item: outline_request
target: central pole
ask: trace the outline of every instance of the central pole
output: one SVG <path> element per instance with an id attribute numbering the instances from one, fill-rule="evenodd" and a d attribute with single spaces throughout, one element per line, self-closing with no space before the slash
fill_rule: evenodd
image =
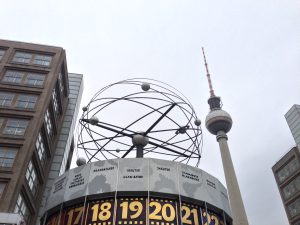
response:
<path id="1" fill-rule="evenodd" d="M 136 146 L 137 149 L 136 158 L 143 158 L 143 146 L 141 145 Z"/>

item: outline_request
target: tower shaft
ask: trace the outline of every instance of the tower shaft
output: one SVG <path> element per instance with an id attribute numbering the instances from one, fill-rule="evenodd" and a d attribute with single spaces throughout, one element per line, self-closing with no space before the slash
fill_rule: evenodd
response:
<path id="1" fill-rule="evenodd" d="M 219 131 L 216 137 L 219 144 L 223 166 L 226 182 L 229 198 L 229 200 L 232 212 L 233 224 L 236 225 L 248 225 L 247 215 L 246 214 L 239 187 L 234 168 L 229 149 L 227 141 L 229 139 L 224 131 Z"/>

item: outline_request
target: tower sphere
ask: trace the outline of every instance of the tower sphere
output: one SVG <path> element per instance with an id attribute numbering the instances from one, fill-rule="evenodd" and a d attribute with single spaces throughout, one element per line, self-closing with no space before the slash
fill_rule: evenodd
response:
<path id="1" fill-rule="evenodd" d="M 211 133 L 215 135 L 220 131 L 224 131 L 225 133 L 229 132 L 232 126 L 232 120 L 230 115 L 225 111 L 221 109 L 215 109 L 217 110 L 212 110 L 207 116 L 205 121 L 206 127 L 209 131 Z"/>

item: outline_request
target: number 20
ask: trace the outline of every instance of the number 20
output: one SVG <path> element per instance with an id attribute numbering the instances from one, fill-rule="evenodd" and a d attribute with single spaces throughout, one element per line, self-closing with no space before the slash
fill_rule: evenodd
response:
<path id="1" fill-rule="evenodd" d="M 162 220 L 162 217 L 165 221 L 169 222 L 173 221 L 175 218 L 175 211 L 174 207 L 170 204 L 164 204 L 163 206 L 158 202 L 150 202 L 150 207 L 154 207 L 155 208 L 153 212 L 149 214 L 149 219 L 158 220 Z M 167 215 L 167 210 L 169 207 L 170 215 Z M 161 215 L 157 215 L 160 213 L 161 211 Z"/>

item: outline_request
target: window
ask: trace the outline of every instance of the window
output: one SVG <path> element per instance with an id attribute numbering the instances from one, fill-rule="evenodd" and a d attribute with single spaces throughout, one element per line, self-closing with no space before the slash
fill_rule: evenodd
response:
<path id="1" fill-rule="evenodd" d="M 43 55 L 35 55 L 33 63 L 37 65 L 49 66 L 51 62 L 52 58 L 51 56 Z"/>
<path id="2" fill-rule="evenodd" d="M 32 73 L 28 73 L 27 77 L 26 75 L 25 84 L 27 85 L 36 86 L 40 87 L 44 85 L 43 84 L 45 79 L 45 75 L 41 74 Z"/>
<path id="3" fill-rule="evenodd" d="M 52 97 L 54 110 L 57 115 L 59 113 L 58 104 L 56 90 L 56 88 L 55 88 L 52 93 Z"/>
<path id="4" fill-rule="evenodd" d="M 15 106 L 16 108 L 29 109 L 33 109 L 35 106 L 35 104 L 37 100 L 37 96 L 33 95 L 19 95 L 16 102 Z"/>
<path id="5" fill-rule="evenodd" d="M 4 123 L 4 118 L 1 118 L 0 116 L 0 130 L 1 128 Z"/>
<path id="6" fill-rule="evenodd" d="M 47 108 L 47 111 L 46 111 L 44 119 L 45 119 L 46 129 L 49 136 L 51 136 L 53 131 L 52 124 L 51 122 L 49 110 Z"/>
<path id="7" fill-rule="evenodd" d="M 43 167 L 46 161 L 46 155 L 44 141 L 42 137 L 41 133 L 39 133 L 36 143 L 36 150 L 40 161 L 42 165 Z"/>
<path id="8" fill-rule="evenodd" d="M 6 183 L 4 182 L 0 182 L 0 200 L 4 192 L 5 186 L 6 188 Z"/>
<path id="9" fill-rule="evenodd" d="M 9 168 L 11 168 L 13 165 L 14 160 L 17 153 L 17 149 L 13 148 L 5 147 L 0 147 L 0 167 Z"/>
<path id="10" fill-rule="evenodd" d="M 63 76 L 61 72 L 60 71 L 58 78 L 60 90 L 62 93 L 64 90 L 63 79 L 62 75 Z"/>
<path id="11" fill-rule="evenodd" d="M 24 75 L 24 72 L 19 71 L 7 70 L 5 73 L 5 74 L 2 80 L 4 82 L 18 84 L 20 84 L 22 79 Z"/>
<path id="12" fill-rule="evenodd" d="M 0 61 L 2 59 L 5 53 L 5 50 L 1 49 L 0 50 Z"/>
<path id="13" fill-rule="evenodd" d="M 21 194 L 19 194 L 16 205 L 14 212 L 17 213 L 19 213 L 26 222 L 28 222 L 29 216 L 29 212 L 27 207 Z"/>
<path id="14" fill-rule="evenodd" d="M 0 107 L 8 107 L 20 109 L 30 109 L 30 110 L 34 109 L 35 106 L 38 98 L 39 97 L 35 95 L 13 94 L 15 93 L 5 92 L 0 92 Z"/>
<path id="15" fill-rule="evenodd" d="M 297 177 L 287 185 L 283 188 L 283 190 L 284 198 L 287 199 L 292 196 L 297 192 L 300 190 L 300 176 Z"/>
<path id="16" fill-rule="evenodd" d="M 31 191 L 34 196 L 37 190 L 38 183 L 37 180 L 36 172 L 32 163 L 32 161 L 30 161 L 27 168 L 26 173 L 26 175 L 25 176 Z"/>
<path id="17" fill-rule="evenodd" d="M 50 66 L 52 60 L 52 56 L 48 55 L 41 54 L 37 54 L 25 52 L 17 51 L 15 54 L 13 59 L 12 62 L 37 65 L 46 66 Z"/>
<path id="18" fill-rule="evenodd" d="M 291 175 L 297 170 L 300 168 L 300 166 L 298 160 L 295 158 L 292 159 L 292 160 L 279 171 L 278 171 L 277 175 L 280 182 L 282 182 Z"/>
<path id="19" fill-rule="evenodd" d="M 293 217 L 299 214 L 300 212 L 300 200 L 299 198 L 293 202 L 292 203 L 288 205 L 288 211 L 291 217 Z"/>
<path id="20" fill-rule="evenodd" d="M 12 61 L 14 62 L 28 64 L 30 63 L 32 56 L 32 54 L 23 52 L 16 52 Z"/>
<path id="21" fill-rule="evenodd" d="M 5 92 L 0 92 L 0 106 L 3 107 L 10 107 L 14 96 L 14 94 Z"/>
<path id="22" fill-rule="evenodd" d="M 23 136 L 26 130 L 28 124 L 28 120 L 18 119 L 8 119 L 6 126 L 3 132 L 3 134 L 14 135 L 19 136 Z"/>
<path id="23" fill-rule="evenodd" d="M 44 83 L 46 74 L 44 74 L 29 72 L 20 71 L 12 70 L 7 70 L 4 75 L 2 79 L 2 82 L 5 83 L 9 83 L 18 85 L 22 85 L 22 84 L 35 87 L 42 87 Z"/>

